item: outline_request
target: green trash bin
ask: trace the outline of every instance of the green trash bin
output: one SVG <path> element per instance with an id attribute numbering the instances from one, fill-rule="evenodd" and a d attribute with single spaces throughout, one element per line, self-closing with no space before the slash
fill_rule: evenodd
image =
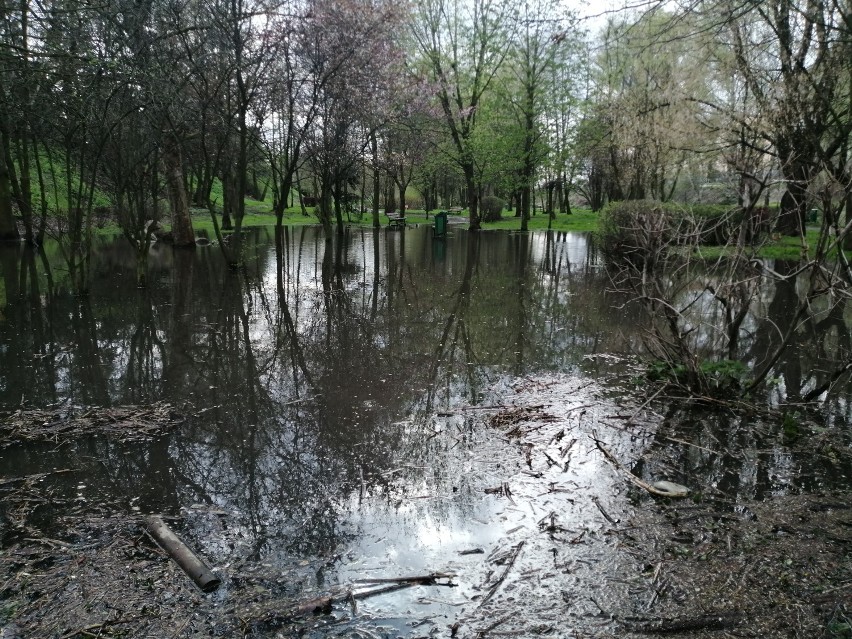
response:
<path id="1" fill-rule="evenodd" d="M 434 225 L 434 237 L 445 237 L 447 230 L 447 211 L 441 211 L 434 216 L 435 227 Z"/>

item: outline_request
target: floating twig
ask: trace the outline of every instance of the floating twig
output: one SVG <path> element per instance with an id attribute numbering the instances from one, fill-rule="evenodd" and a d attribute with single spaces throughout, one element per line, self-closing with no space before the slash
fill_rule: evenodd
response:
<path id="1" fill-rule="evenodd" d="M 478 631 L 476 635 L 477 639 L 482 639 L 487 636 L 487 634 L 501 625 L 511 619 L 515 615 L 508 615 L 500 619 L 499 619 L 480 631 Z"/>
<path id="2" fill-rule="evenodd" d="M 525 543 L 524 541 L 520 541 L 509 559 L 503 572 L 494 584 L 493 584 L 484 598 L 480 603 L 479 607 L 483 606 L 491 599 L 505 579 L 514 564 L 522 549 Z"/>
<path id="3" fill-rule="evenodd" d="M 616 519 L 609 515 L 600 503 L 598 498 L 594 495 L 591 499 L 601 513 L 607 521 L 613 525 L 617 525 L 620 521 Z"/>
<path id="4" fill-rule="evenodd" d="M 604 447 L 602 443 L 597 437 L 597 432 L 593 430 L 592 438 L 598 448 L 607 460 L 611 462 L 617 469 L 625 474 L 627 479 L 639 487 L 656 496 L 671 497 L 686 496 L 681 494 L 660 490 L 638 478 L 626 468 Z"/>

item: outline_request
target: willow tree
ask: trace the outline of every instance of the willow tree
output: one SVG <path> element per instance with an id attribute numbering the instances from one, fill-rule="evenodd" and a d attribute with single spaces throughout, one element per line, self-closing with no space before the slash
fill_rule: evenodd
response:
<path id="1" fill-rule="evenodd" d="M 693 9 L 717 33 L 717 42 L 731 49 L 735 54 L 727 72 L 736 72 L 755 103 L 759 116 L 746 123 L 750 134 L 767 143 L 767 151 L 777 158 L 785 188 L 781 203 L 779 230 L 788 235 L 804 234 L 806 215 L 813 198 L 812 189 L 827 166 L 841 167 L 837 175 L 842 178 L 848 159 L 848 141 L 852 128 L 849 61 L 852 57 L 851 25 L 848 2 L 826 2 L 810 0 L 776 0 L 764 3 L 743 4 L 729 0 L 699 2 Z M 732 112 L 733 128 L 744 124 L 738 113 Z M 848 193 L 850 186 L 847 179 L 842 188 Z"/>
<path id="2" fill-rule="evenodd" d="M 649 11 L 637 19 L 622 18 L 610 20 L 603 34 L 604 45 L 595 59 L 594 82 L 583 128 L 592 172 L 602 182 L 607 200 L 671 199 L 691 154 L 704 151 L 696 142 L 706 138 L 706 132 L 700 122 L 700 102 L 708 96 L 709 75 L 706 71 L 706 61 L 693 39 L 693 24 L 686 20 L 675 21 L 669 12 Z"/>

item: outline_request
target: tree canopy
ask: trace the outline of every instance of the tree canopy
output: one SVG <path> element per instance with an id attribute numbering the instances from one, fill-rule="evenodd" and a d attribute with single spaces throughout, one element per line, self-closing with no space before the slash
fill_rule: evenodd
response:
<path id="1" fill-rule="evenodd" d="M 799 234 L 809 209 L 817 203 L 837 220 L 850 213 L 852 76 L 849 3 L 782 0 L 766 3 L 707 0 L 674 10 L 662 2 L 610 15 L 602 29 L 586 34 L 582 20 L 551 0 L 417 0 L 407 4 L 376 0 L 152 0 L 95 4 L 71 0 L 25 1 L 4 5 L 0 20 L 0 239 L 40 243 L 50 234 L 64 243 L 69 265 L 83 289 L 92 223 L 107 216 L 119 225 L 143 261 L 155 222 L 168 216 L 176 245 L 193 245 L 191 208 L 208 210 L 218 232 L 233 228 L 235 240 L 224 251 L 229 263 L 240 264 L 239 238 L 247 197 L 270 197 L 278 221 L 297 200 L 329 230 L 342 228 L 344 211 L 373 209 L 403 210 L 415 187 L 421 208 L 467 208 L 472 229 L 479 229 L 481 199 L 497 196 L 525 222 L 539 208 L 568 215 L 571 200 L 598 209 L 610 201 L 650 198 L 686 202 L 723 202 L 749 209 L 771 199 L 780 203 L 779 232 Z"/>

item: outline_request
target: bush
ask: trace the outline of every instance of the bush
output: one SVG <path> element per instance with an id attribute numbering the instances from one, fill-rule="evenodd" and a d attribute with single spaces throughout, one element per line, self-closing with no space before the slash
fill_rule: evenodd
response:
<path id="1" fill-rule="evenodd" d="M 483 222 L 492 222 L 499 221 L 502 217 L 502 211 L 506 204 L 504 200 L 495 196 L 485 196 L 481 202 L 481 217 Z"/>
<path id="2" fill-rule="evenodd" d="M 611 257 L 626 259 L 635 264 L 647 263 L 649 258 L 655 260 L 663 256 L 671 245 L 723 245 L 737 238 L 744 225 L 746 242 L 752 242 L 769 232 L 774 216 L 772 210 L 762 207 L 755 207 L 747 219 L 744 210 L 724 205 L 711 205 L 701 204 L 686 206 L 649 200 L 638 200 L 611 203 L 602 210 L 600 225 L 599 240 L 603 251 Z"/>
<path id="3" fill-rule="evenodd" d="M 657 361 L 650 364 L 646 371 L 648 379 L 653 382 L 665 382 L 682 388 L 691 392 L 719 398 L 728 398 L 733 394 L 738 394 L 747 381 L 751 371 L 742 362 L 724 359 L 719 361 L 702 361 L 699 365 L 697 370 L 689 370 L 686 366 L 665 361 Z"/>
<path id="4" fill-rule="evenodd" d="M 601 214 L 598 235 L 599 244 L 603 252 L 613 259 L 627 261 L 637 266 L 654 264 L 660 258 L 664 256 L 672 241 L 676 239 L 676 229 L 680 215 L 678 209 L 672 204 L 649 200 L 635 200 L 607 204 Z"/>

